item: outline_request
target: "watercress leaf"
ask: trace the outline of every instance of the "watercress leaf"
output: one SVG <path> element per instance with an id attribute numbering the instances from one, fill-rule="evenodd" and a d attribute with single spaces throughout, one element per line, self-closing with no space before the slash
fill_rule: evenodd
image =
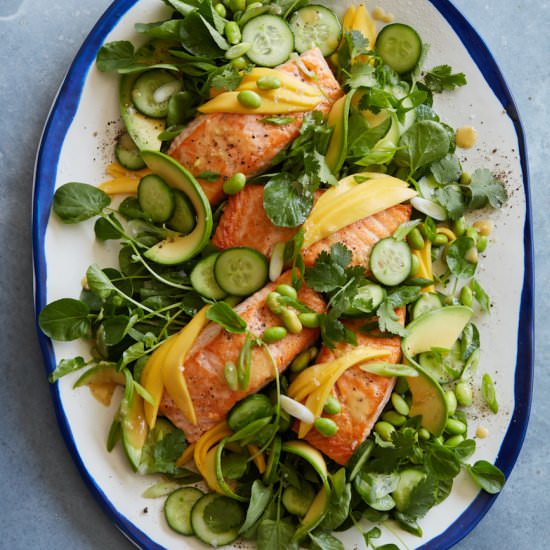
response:
<path id="1" fill-rule="evenodd" d="M 475 278 L 469 283 L 475 298 L 484 312 L 489 313 L 490 311 L 490 298 L 486 291 L 482 287 L 478 281 Z"/>
<path id="2" fill-rule="evenodd" d="M 108 298 L 115 289 L 115 286 L 105 272 L 100 269 L 97 265 L 93 264 L 87 269 L 86 276 L 87 284 L 89 288 L 104 300 Z"/>
<path id="3" fill-rule="evenodd" d="M 399 149 L 399 147 L 389 144 L 383 147 L 378 147 L 370 151 L 364 156 L 359 160 L 354 162 L 359 166 L 363 166 L 367 167 L 375 165 L 382 165 L 387 164 L 392 161 L 396 153 Z"/>
<path id="4" fill-rule="evenodd" d="M 452 220 L 456 220 L 462 216 L 466 209 L 466 205 L 464 195 L 462 191 L 462 186 L 452 184 L 435 190 L 435 196 L 438 203 L 446 209 L 450 219 Z"/>
<path id="5" fill-rule="evenodd" d="M 273 490 L 271 486 L 267 487 L 259 480 L 255 480 L 252 485 L 250 502 L 247 511 L 245 521 L 238 532 L 242 533 L 249 529 L 259 520 L 266 509 L 273 496 Z"/>
<path id="6" fill-rule="evenodd" d="M 53 210 L 58 217 L 65 223 L 70 224 L 81 222 L 101 214 L 103 210 L 110 204 L 111 200 L 108 195 L 99 189 L 91 185 L 77 182 L 70 182 L 62 186 L 55 192 L 53 200 Z"/>
<path id="7" fill-rule="evenodd" d="M 123 352 L 118 368 L 121 370 L 128 365 L 133 362 L 139 359 L 145 355 L 145 346 L 143 341 L 140 341 L 130 346 Z"/>
<path id="8" fill-rule="evenodd" d="M 421 168 L 441 159 L 448 153 L 450 146 L 450 140 L 448 132 L 440 123 L 429 120 L 422 120 L 412 125 L 402 136 L 399 144 L 400 150 L 396 153 L 399 160 L 409 166 L 412 174 Z"/>
<path id="9" fill-rule="evenodd" d="M 348 155 L 352 157 L 363 157 L 372 152 L 371 150 L 388 132 L 392 124 L 392 118 L 389 116 L 381 123 L 373 127 L 369 126 L 367 121 L 358 110 L 354 110 L 350 116 L 348 136 Z"/>
<path id="10" fill-rule="evenodd" d="M 375 550 L 402 550 L 396 544 L 392 543 L 389 543 L 379 546 L 376 547 Z"/>
<path id="11" fill-rule="evenodd" d="M 452 274 L 460 278 L 470 278 L 474 275 L 477 265 L 476 263 L 469 262 L 465 257 L 469 250 L 475 247 L 475 243 L 470 237 L 462 236 L 451 243 L 447 249 L 446 254 L 446 262 Z"/>
<path id="12" fill-rule="evenodd" d="M 82 301 L 70 298 L 63 298 L 46 305 L 39 315 L 39 325 L 42 331 L 48 336 L 54 340 L 63 341 L 69 341 L 88 336 L 91 326 L 91 321 L 89 317 L 89 307 Z"/>
<path id="13" fill-rule="evenodd" d="M 207 319 L 216 322 L 229 332 L 236 334 L 245 334 L 247 326 L 246 321 L 225 302 L 217 302 L 208 309 L 206 315 Z"/>
<path id="14" fill-rule="evenodd" d="M 467 469 L 473 479 L 480 488 L 491 494 L 496 494 L 502 489 L 506 481 L 503 473 L 499 468 L 484 460 L 481 460 L 476 462 L 473 466 L 467 466 Z"/>
<path id="15" fill-rule="evenodd" d="M 180 34 L 180 39 L 183 46 L 188 52 L 199 57 L 211 59 L 222 57 L 223 51 L 215 41 L 211 35 L 210 28 L 216 32 L 214 28 L 210 26 L 200 14 L 199 12 L 195 10 L 188 14 L 183 20 L 179 28 Z"/>
<path id="16" fill-rule="evenodd" d="M 506 189 L 501 181 L 496 179 L 488 169 L 476 169 L 472 175 L 470 185 L 464 187 L 470 192 L 470 200 L 468 206 L 471 209 L 476 209 L 483 208 L 488 203 L 494 208 L 500 208 L 506 201 L 508 197 Z"/>
<path id="17" fill-rule="evenodd" d="M 459 160 L 454 154 L 448 153 L 447 155 L 438 161 L 434 162 L 429 168 L 438 184 L 446 185 L 452 182 L 457 182 L 461 175 L 462 169 Z"/>
<path id="18" fill-rule="evenodd" d="M 476 444 L 475 440 L 471 439 L 466 439 L 459 444 L 453 449 L 455 454 L 461 462 L 463 462 L 473 455 L 476 449 Z"/>
<path id="19" fill-rule="evenodd" d="M 329 533 L 327 532 L 317 531 L 319 532 L 309 533 L 308 534 L 310 538 L 313 543 L 311 547 L 312 550 L 345 550 L 343 543 L 338 539 Z"/>
<path id="20" fill-rule="evenodd" d="M 363 533 L 363 537 L 367 546 L 369 546 L 373 540 L 377 539 L 381 537 L 382 533 L 379 527 L 374 527 L 367 532 Z"/>
<path id="21" fill-rule="evenodd" d="M 132 65 L 134 62 L 134 47 L 130 41 L 113 41 L 102 46 L 98 53 L 96 60 L 97 69 L 103 72 L 108 72 L 117 70 Z"/>
<path id="22" fill-rule="evenodd" d="M 122 227 L 116 217 L 112 213 L 108 216 L 111 221 L 109 221 L 105 218 L 101 217 L 97 219 L 94 225 L 94 231 L 95 235 L 98 240 L 103 241 L 115 239 L 120 239 L 122 235 Z"/>
<path id="23" fill-rule="evenodd" d="M 282 172 L 269 179 L 264 188 L 264 192 L 263 203 L 266 214 L 273 224 L 282 227 L 296 227 L 304 223 L 311 210 L 313 203 L 313 194 L 299 185 L 290 174 Z"/>
<path id="24" fill-rule="evenodd" d="M 86 362 L 83 357 L 78 356 L 70 359 L 64 359 L 60 360 L 53 372 L 49 376 L 48 380 L 52 383 L 64 376 L 71 373 L 81 369 L 86 366 Z"/>
<path id="25" fill-rule="evenodd" d="M 422 536 L 423 532 L 421 528 L 415 519 L 401 512 L 396 512 L 394 516 L 398 523 L 401 528 L 410 533 L 418 537 Z"/>
<path id="26" fill-rule="evenodd" d="M 351 485 L 348 483 L 344 483 L 341 491 L 333 491 L 330 497 L 329 506 L 325 516 L 318 528 L 327 531 L 333 531 L 343 524 L 349 514 L 352 495 L 351 490 Z"/>
<path id="27" fill-rule="evenodd" d="M 200 15 L 203 24 L 206 28 L 215 44 L 222 50 L 226 50 L 229 49 L 229 44 L 221 33 L 224 30 L 220 31 L 213 25 L 202 15 Z M 221 24 L 223 25 L 223 20 L 218 15 L 217 18 L 216 23 L 222 22 Z M 202 2 L 201 6 L 209 4 L 206 2 Z M 212 12 L 217 15 L 217 14 L 212 8 Z"/>
<path id="28" fill-rule="evenodd" d="M 119 316 L 109 317 L 102 322 L 104 333 L 104 340 L 106 345 L 111 346 L 115 345 L 122 341 L 127 332 L 130 320 L 128 316 L 120 315 Z"/>
<path id="29" fill-rule="evenodd" d="M 176 10 L 176 11 L 185 16 L 191 13 L 194 9 L 199 7 L 200 3 L 200 0 L 166 0 L 164 1 Z"/>
<path id="30" fill-rule="evenodd" d="M 429 447 L 426 454 L 426 465 L 431 475 L 438 479 L 453 479 L 460 471 L 460 461 L 454 453 L 452 449 L 439 445 L 434 444 Z"/>
<path id="31" fill-rule="evenodd" d="M 499 411 L 499 406 L 496 397 L 496 393 L 493 381 L 490 375 L 486 373 L 483 375 L 482 380 L 481 392 L 484 399 L 490 410 L 495 414 Z"/>
<path id="32" fill-rule="evenodd" d="M 179 27 L 181 23 L 181 19 L 169 19 L 171 20 L 151 23 L 135 23 L 135 30 L 139 33 L 152 38 L 163 40 L 179 40 Z"/>
<path id="33" fill-rule="evenodd" d="M 273 520 L 265 519 L 260 524 L 258 529 L 256 542 L 257 550 L 298 550 L 298 543 L 292 540 L 295 530 L 294 526 L 286 519 L 277 521 Z"/>
<path id="34" fill-rule="evenodd" d="M 440 65 L 433 68 L 426 73 L 424 80 L 425 85 L 434 93 L 440 93 L 446 90 L 454 90 L 455 88 L 463 86 L 467 84 L 465 73 L 457 73 L 453 74 L 451 66 L 444 64 L 446 65 Z"/>
<path id="35" fill-rule="evenodd" d="M 422 104 L 416 107 L 416 121 L 426 120 L 430 120 L 438 122 L 441 121 L 439 117 L 432 107 L 426 104 Z"/>

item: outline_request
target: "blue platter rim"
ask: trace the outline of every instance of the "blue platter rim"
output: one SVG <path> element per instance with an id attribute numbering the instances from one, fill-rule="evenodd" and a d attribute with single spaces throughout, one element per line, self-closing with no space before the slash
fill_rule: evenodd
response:
<path id="1" fill-rule="evenodd" d="M 470 23 L 449 0 L 429 0 L 451 26 L 476 64 L 513 123 L 516 131 L 522 170 L 526 212 L 524 231 L 524 276 L 520 306 L 514 393 L 515 405 L 511 420 L 495 463 L 508 477 L 519 455 L 526 433 L 532 400 L 534 323 L 533 307 L 534 287 L 534 271 L 531 206 L 527 152 L 523 127 L 514 101 L 502 74 L 488 47 Z M 46 304 L 47 265 L 45 255 L 44 238 L 48 221 L 60 152 L 68 129 L 76 113 L 86 77 L 105 38 L 118 22 L 139 0 L 115 0 L 98 21 L 79 50 L 60 88 L 44 128 L 35 168 L 32 224 L 36 322 L 40 311 Z M 66 444 L 86 484 L 115 525 L 136 545 L 145 549 L 163 549 L 115 508 L 87 469 L 81 458 L 63 408 L 57 383 L 50 386 L 56 417 Z M 467 535 L 479 522 L 495 501 L 496 496 L 481 492 L 459 518 L 442 533 L 418 548 L 425 550 L 443 550 L 451 547 Z M 55 368 L 55 359 L 51 342 L 36 326 L 48 374 Z"/>

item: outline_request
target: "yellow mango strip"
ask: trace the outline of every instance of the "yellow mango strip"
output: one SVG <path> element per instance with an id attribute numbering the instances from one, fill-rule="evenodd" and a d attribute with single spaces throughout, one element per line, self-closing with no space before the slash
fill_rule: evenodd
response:
<path id="1" fill-rule="evenodd" d="M 329 379 L 332 373 L 342 368 L 346 369 L 372 357 L 373 349 L 367 346 L 360 346 L 343 355 L 332 361 L 317 364 L 302 371 L 294 380 L 291 384 L 288 390 L 288 396 L 300 402 L 310 393 L 317 390 L 321 386 Z M 378 348 L 373 351 L 378 354 Z"/>
<path id="2" fill-rule="evenodd" d="M 216 451 L 215 446 L 222 440 L 233 433 L 225 421 L 223 421 L 210 430 L 204 433 L 195 444 L 193 455 L 196 467 L 206 481 L 210 488 L 222 494 L 224 494 L 217 481 L 215 470 L 215 455 Z"/>
<path id="3" fill-rule="evenodd" d="M 405 185 L 403 181 L 389 176 L 381 178 L 376 178 L 355 186 L 348 191 L 338 196 L 332 202 L 330 210 L 325 211 L 325 201 L 322 208 L 313 208 L 304 225 L 304 241 L 303 248 L 307 248 L 316 242 L 355 222 L 375 214 L 412 198 L 418 193 Z"/>
<path id="4" fill-rule="evenodd" d="M 291 92 L 312 97 L 318 97 L 323 95 L 319 87 L 308 84 L 286 72 L 268 68 L 254 68 L 253 70 L 245 74 L 237 90 L 251 90 L 258 91 L 257 82 L 261 77 L 273 77 L 279 79 L 281 83 L 281 87 Z"/>
<path id="5" fill-rule="evenodd" d="M 412 253 L 418 258 L 419 262 L 419 268 L 417 273 L 417 277 L 433 280 L 433 274 L 431 254 L 431 242 L 426 238 L 424 246 L 421 250 L 413 250 Z M 423 292 L 433 292 L 435 289 L 434 285 L 430 285 L 422 289 Z"/>
<path id="6" fill-rule="evenodd" d="M 442 234 L 446 236 L 448 238 L 449 242 L 454 242 L 457 238 L 456 234 L 449 228 L 444 226 L 438 226 L 436 230 L 437 234 Z"/>
<path id="7" fill-rule="evenodd" d="M 149 392 L 155 403 L 153 406 L 150 402 L 145 402 L 145 415 L 148 426 L 151 430 L 155 425 L 159 407 L 164 387 L 162 372 L 164 361 L 171 346 L 174 342 L 174 338 L 170 338 L 155 350 L 147 362 L 142 372 L 140 382 L 145 389 Z"/>
<path id="8" fill-rule="evenodd" d="M 360 4 L 355 11 L 355 16 L 351 27 L 349 30 L 350 32 L 354 30 L 361 32 L 369 41 L 369 48 L 374 50 L 377 36 L 377 32 L 375 22 L 374 22 L 364 4 Z"/>
<path id="9" fill-rule="evenodd" d="M 328 379 L 318 388 L 308 396 L 305 405 L 314 415 L 318 419 L 322 414 L 323 408 L 333 388 L 337 381 L 344 373 L 348 369 L 360 362 L 389 355 L 387 350 L 373 348 L 367 347 L 362 347 L 363 355 L 363 359 L 355 361 L 351 364 L 344 362 L 335 368 L 331 367 Z M 302 440 L 311 429 L 312 425 L 301 421 L 299 429 L 298 436 Z"/>
<path id="10" fill-rule="evenodd" d="M 237 99 L 239 92 L 235 91 L 225 92 L 212 99 L 198 108 L 201 113 L 225 113 L 248 114 L 265 114 L 263 115 L 290 113 L 309 111 L 313 110 L 323 99 L 322 95 L 314 96 L 307 96 L 292 92 L 283 88 L 275 90 L 256 90 L 262 99 L 261 105 L 257 108 L 253 109 L 243 106 Z"/>
<path id="11" fill-rule="evenodd" d="M 250 444 L 247 445 L 247 449 L 250 455 L 250 456 L 254 457 L 253 461 L 257 468 L 260 474 L 265 473 L 266 469 L 266 463 L 264 453 L 259 453 L 260 449 L 256 445 Z"/>
<path id="12" fill-rule="evenodd" d="M 150 174 L 151 170 L 148 168 L 144 168 L 140 170 L 128 170 L 118 163 L 116 162 L 107 165 L 106 170 L 107 174 L 113 178 L 116 178 L 122 176 L 134 177 L 140 179 L 146 175 Z"/>
<path id="13" fill-rule="evenodd" d="M 197 420 L 195 411 L 181 367 L 184 363 L 185 358 L 195 341 L 204 327 L 208 322 L 206 315 L 209 306 L 204 306 L 179 333 L 172 338 L 173 342 L 170 347 L 164 361 L 162 369 L 162 377 L 165 389 L 177 406 L 191 423 L 197 425 Z"/>
<path id="14" fill-rule="evenodd" d="M 194 457 L 194 451 L 196 446 L 196 442 L 187 446 L 180 457 L 176 461 L 176 467 L 182 467 L 192 461 Z"/>
<path id="15" fill-rule="evenodd" d="M 136 194 L 140 179 L 146 175 L 151 173 L 151 170 L 147 168 L 137 171 L 132 171 L 126 169 L 118 163 L 112 163 L 107 166 L 106 171 L 107 173 L 112 179 L 105 181 L 99 185 L 100 189 L 109 195 L 124 194 Z"/>

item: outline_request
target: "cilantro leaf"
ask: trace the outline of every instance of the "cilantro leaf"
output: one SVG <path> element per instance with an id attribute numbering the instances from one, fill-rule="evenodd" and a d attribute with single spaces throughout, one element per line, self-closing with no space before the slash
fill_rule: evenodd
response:
<path id="1" fill-rule="evenodd" d="M 211 87 L 217 89 L 222 89 L 228 91 L 235 90 L 240 84 L 243 78 L 243 77 L 235 67 L 227 63 L 221 70 L 214 74 L 210 80 Z"/>
<path id="2" fill-rule="evenodd" d="M 345 272 L 345 267 L 349 261 L 343 265 L 339 262 L 345 260 L 344 253 L 340 250 L 345 246 L 338 244 L 331 247 L 331 254 L 324 250 L 319 254 L 315 262 L 314 266 L 306 268 L 305 275 L 305 279 L 308 286 L 314 290 L 320 292 L 330 292 L 344 285 L 346 281 Z M 333 250 L 335 251 L 334 257 Z"/>
<path id="3" fill-rule="evenodd" d="M 477 209 L 485 207 L 488 203 L 494 208 L 500 208 L 506 202 L 508 195 L 503 183 L 496 179 L 488 169 L 478 169 L 473 173 L 470 185 L 466 186 L 470 193 L 470 200 L 468 206 L 471 209 Z"/>
<path id="4" fill-rule="evenodd" d="M 428 511 L 436 504 L 436 497 L 438 485 L 437 481 L 434 477 L 429 475 L 423 480 L 412 488 L 409 499 L 408 504 L 403 511 L 406 515 L 412 518 L 419 518 L 425 516 Z"/>
<path id="5" fill-rule="evenodd" d="M 438 203 L 446 209 L 450 219 L 452 220 L 456 220 L 464 214 L 466 207 L 464 196 L 462 190 L 462 186 L 452 184 L 435 190 L 435 197 Z"/>
<path id="6" fill-rule="evenodd" d="M 457 157 L 453 154 L 448 153 L 445 157 L 429 166 L 434 177 L 438 184 L 446 185 L 452 182 L 456 182 L 460 178 L 462 171 L 460 163 Z"/>
<path id="7" fill-rule="evenodd" d="M 388 332 L 402 336 L 406 336 L 406 330 L 399 321 L 399 316 L 395 313 L 395 309 L 411 303 L 415 301 L 420 297 L 421 291 L 421 286 L 403 286 L 391 292 L 380 305 L 377 310 L 378 322 L 380 331 L 384 332 Z"/>
<path id="8" fill-rule="evenodd" d="M 328 312 L 330 313 L 319 315 L 320 328 L 323 342 L 328 348 L 334 348 L 337 342 L 342 342 L 357 345 L 357 338 L 354 332 L 347 328 L 336 316 L 333 311 Z"/>
<path id="9" fill-rule="evenodd" d="M 440 93 L 446 90 L 454 90 L 455 88 L 463 86 L 467 84 L 465 73 L 457 73 L 453 74 L 451 66 L 447 65 L 439 65 L 427 72 L 424 78 L 425 85 L 434 93 Z"/>
<path id="10" fill-rule="evenodd" d="M 378 83 L 375 72 L 375 68 L 369 63 L 355 63 L 351 68 L 350 75 L 346 82 L 347 85 L 351 88 L 358 88 L 362 87 L 369 88 L 375 87 Z"/>

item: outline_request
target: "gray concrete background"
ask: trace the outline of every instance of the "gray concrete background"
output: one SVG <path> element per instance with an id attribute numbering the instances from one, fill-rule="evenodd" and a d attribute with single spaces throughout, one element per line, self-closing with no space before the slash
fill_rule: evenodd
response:
<path id="1" fill-rule="evenodd" d="M 0 0 L 0 126 L 1 130 L 0 151 L 0 313 L 1 317 L 0 346 L 2 357 L 0 391 L 1 414 L 0 429 L 0 548 L 13 549 L 85 548 L 129 549 L 131 545 L 115 528 L 87 490 L 69 456 L 58 429 L 35 332 L 33 307 L 30 215 L 34 159 L 44 121 L 64 73 L 89 30 L 108 5 L 110 0 L 79 1 L 75 0 Z M 526 131 L 530 159 L 537 268 L 537 346 L 533 409 L 525 444 L 516 466 L 502 494 L 474 532 L 457 545 L 456 549 L 544 549 L 550 544 L 550 370 L 550 332 L 543 316 L 550 306 L 546 284 L 550 275 L 549 255 L 546 246 L 550 239 L 550 200 L 547 156 L 550 151 L 548 92 L 550 88 L 550 2 L 544 1 L 455 0 L 455 4 L 468 17 L 492 50 L 515 96 Z"/>

